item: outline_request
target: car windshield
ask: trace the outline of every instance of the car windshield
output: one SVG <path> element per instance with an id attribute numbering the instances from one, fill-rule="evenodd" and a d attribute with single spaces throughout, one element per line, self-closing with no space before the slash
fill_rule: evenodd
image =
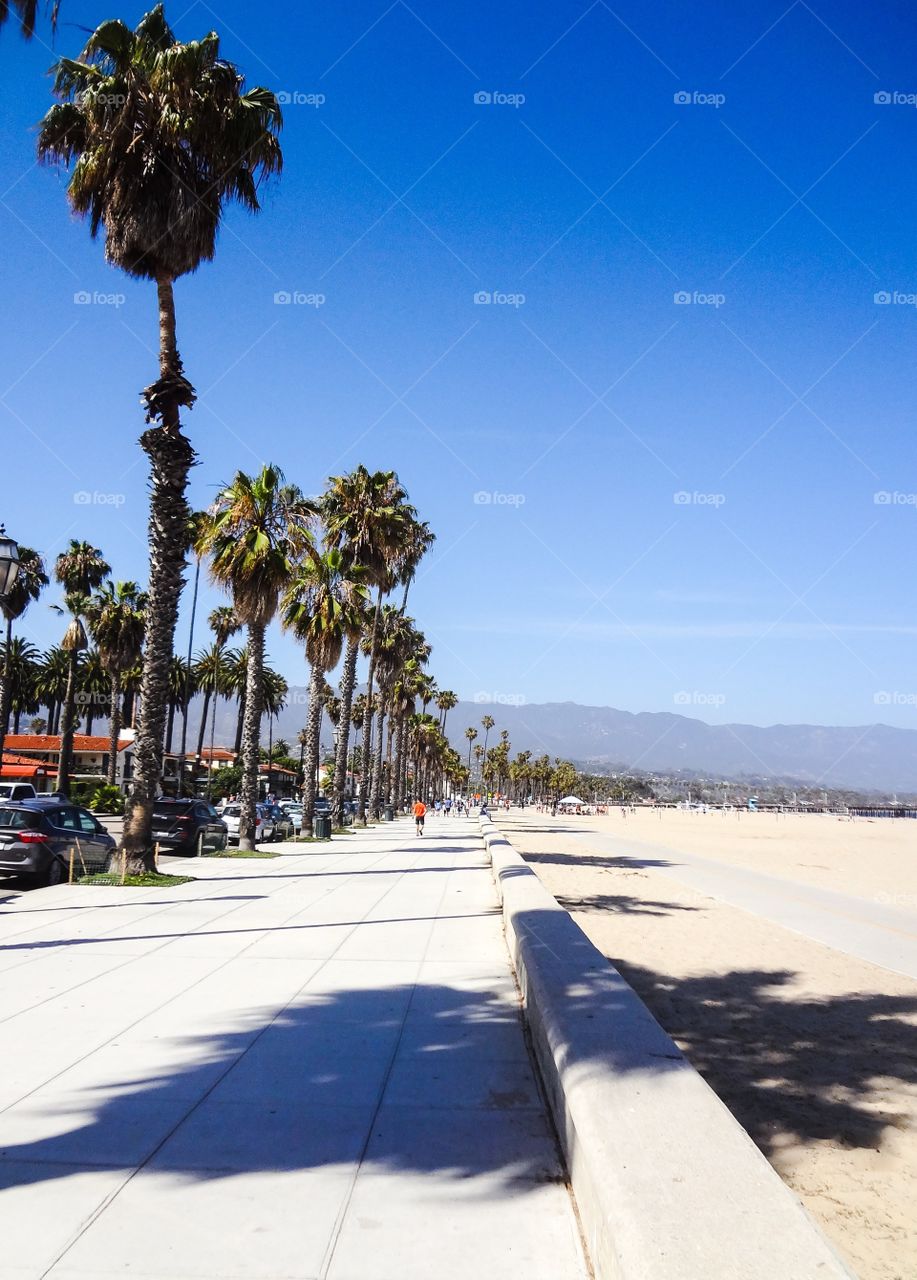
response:
<path id="1" fill-rule="evenodd" d="M 223 817 L 240 817 L 240 806 L 226 806 L 223 810 Z"/>

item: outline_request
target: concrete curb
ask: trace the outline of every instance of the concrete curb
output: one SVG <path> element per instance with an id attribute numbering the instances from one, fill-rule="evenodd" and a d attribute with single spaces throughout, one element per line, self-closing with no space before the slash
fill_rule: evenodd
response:
<path id="1" fill-rule="evenodd" d="M 480 823 L 502 905 L 508 947 L 518 976 L 533 1043 L 565 1155 L 597 1280 L 855 1280 L 854 1276 L 735 1119 L 604 956 L 594 946 L 488 818 Z"/>

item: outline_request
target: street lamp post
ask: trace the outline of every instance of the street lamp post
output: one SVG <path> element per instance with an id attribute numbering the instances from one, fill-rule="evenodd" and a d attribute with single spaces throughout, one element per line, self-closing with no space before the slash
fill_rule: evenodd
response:
<path id="1" fill-rule="evenodd" d="M 7 598 L 17 579 L 20 566 L 18 544 L 7 536 L 4 525 L 0 522 L 0 606 L 6 618 L 6 638 L 0 697 L 0 707 L 3 711 L 0 715 L 0 771 L 2 771 L 3 748 L 6 734 L 9 705 L 10 657 L 12 618 L 6 607 Z"/>

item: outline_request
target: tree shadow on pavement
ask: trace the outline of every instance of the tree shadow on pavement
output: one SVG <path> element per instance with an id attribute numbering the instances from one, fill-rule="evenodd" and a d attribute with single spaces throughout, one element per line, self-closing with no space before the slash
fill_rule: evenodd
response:
<path id="1" fill-rule="evenodd" d="M 665 859 L 645 857 L 639 854 L 622 856 L 578 854 L 551 852 L 547 853 L 520 853 L 527 863 L 594 867 L 616 869 L 637 869 L 651 867 L 674 867 L 682 864 Z"/>
<path id="2" fill-rule="evenodd" d="M 555 895 L 557 902 L 568 912 L 608 912 L 635 915 L 663 916 L 676 911 L 697 911 L 703 908 L 668 901 L 654 900 L 623 894 L 594 893 L 579 895 Z"/>
<path id="3" fill-rule="evenodd" d="M 507 975 L 468 978 L 468 990 L 438 983 L 305 993 L 275 1016 L 270 1009 L 238 1010 L 230 1033 L 162 1038 L 139 1030 L 102 1049 L 97 1069 L 81 1061 L 79 1081 L 68 1085 L 66 1071 L 8 1111 L 4 1145 L 0 1151 L 0 1189 L 63 1178 L 85 1167 L 127 1170 L 138 1165 L 192 1179 L 215 1179 L 240 1173 L 349 1166 L 362 1159 L 365 1171 L 443 1171 L 457 1179 L 492 1173 L 519 1187 L 563 1179 L 562 1166 L 525 1045 L 515 987 Z"/>
<path id="4" fill-rule="evenodd" d="M 797 975 L 784 970 L 752 970 L 678 978 L 615 959 L 611 960 L 766 1155 L 775 1155 L 790 1142 L 824 1140 L 850 1147 L 878 1148 L 886 1128 L 908 1126 L 914 1119 L 902 1113 L 902 1084 L 917 1085 L 917 996 L 894 996 L 862 992 L 819 998 L 788 989 Z"/>

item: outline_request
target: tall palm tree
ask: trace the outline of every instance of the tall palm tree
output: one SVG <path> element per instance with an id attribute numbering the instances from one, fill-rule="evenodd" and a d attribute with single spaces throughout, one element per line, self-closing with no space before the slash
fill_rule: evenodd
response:
<path id="1" fill-rule="evenodd" d="M 296 564 L 312 544 L 311 527 L 316 508 L 296 486 L 287 485 L 279 468 L 268 464 L 254 477 L 238 471 L 230 485 L 224 488 L 200 525 L 197 549 L 211 558 L 210 574 L 214 582 L 229 592 L 235 617 L 247 628 L 248 651 L 244 724 L 242 739 L 243 770 L 241 784 L 240 850 L 253 850 L 256 822 L 255 806 L 258 798 L 260 725 L 263 707 L 263 680 L 265 629 L 276 613 L 281 592 L 286 588 Z"/>
<path id="2" fill-rule="evenodd" d="M 151 470 L 149 606 L 141 692 L 143 715 L 135 746 L 133 801 L 123 840 L 130 870 L 152 869 L 151 811 L 160 783 L 170 664 L 189 539 L 188 475 L 196 453 L 181 429 L 181 409 L 191 409 L 196 393 L 184 373 L 176 338 L 173 282 L 213 258 L 225 203 L 236 201 L 254 213 L 260 208 L 256 187 L 263 176 L 281 171 L 282 157 L 277 135 L 283 121 L 275 95 L 260 87 L 246 92 L 238 68 L 220 57 L 216 32 L 186 44 L 176 40 L 159 4 L 132 31 L 118 20 L 104 22 L 91 34 L 78 61 L 63 57 L 55 66 L 54 92 L 59 100 L 40 122 L 38 157 L 72 167 L 67 192 L 74 212 L 89 216 L 92 237 L 104 229 L 106 258 L 131 276 L 156 282 L 159 320 L 159 378 L 143 391 L 148 426 L 140 440 Z"/>
<path id="3" fill-rule="evenodd" d="M 28 40 L 34 36 L 38 10 L 38 0 L 0 0 L 0 28 L 4 25 L 12 12 L 18 20 L 21 35 Z M 50 10 L 50 23 L 52 31 L 56 30 L 60 5 L 60 0 L 52 0 L 51 4 L 46 4 L 46 8 Z"/>
<path id="4" fill-rule="evenodd" d="M 309 700 L 306 730 L 307 739 L 304 763 L 303 829 L 309 833 L 313 821 L 320 746 L 320 721 L 323 705 L 326 673 L 340 661 L 345 640 L 361 623 L 366 589 L 354 578 L 353 567 L 337 548 L 331 547 L 320 554 L 314 553 L 303 559 L 284 596 L 283 605 L 283 623 L 304 645 L 310 667 Z"/>
<path id="5" fill-rule="evenodd" d="M 376 600 L 368 642 L 367 694 L 362 725 L 362 777 L 358 800 L 357 819 L 365 824 L 370 777 L 374 671 L 379 622 L 384 596 L 395 584 L 409 527 L 416 514 L 407 501 L 407 495 L 394 471 L 369 472 L 362 464 L 346 476 L 330 477 L 322 505 L 328 546 L 341 551 L 352 564 L 362 566 L 367 586 L 376 590 Z M 356 649 L 349 650 L 345 666 L 345 679 L 349 684 L 352 698 L 353 685 L 347 673 L 349 663 L 356 664 Z M 342 724 L 348 724 L 349 709 L 342 680 Z M 340 745 L 335 773 L 339 773 L 342 750 L 346 761 L 346 738 L 342 749 Z"/>
<path id="6" fill-rule="evenodd" d="M 92 734 L 94 723 L 101 713 L 100 708 L 108 704 L 110 684 L 98 648 L 91 645 L 86 651 L 79 668 L 79 678 L 76 702 L 75 728 L 78 732 L 81 727 L 81 717 L 85 715 L 85 725 L 82 730 L 88 735 Z M 85 621 L 89 623 L 92 604 L 92 597 L 85 612 Z M 92 636 L 91 626 L 88 631 Z"/>
<path id="7" fill-rule="evenodd" d="M 116 786 L 118 746 L 121 724 L 122 679 L 124 672 L 136 665 L 141 655 L 146 623 L 147 598 L 135 581 L 108 583 L 91 601 L 87 611 L 88 626 L 98 648 L 101 664 L 110 680 L 109 719 L 109 740 L 107 781 L 110 786 Z"/>
<path id="8" fill-rule="evenodd" d="M 164 753 L 171 754 L 175 713 L 180 711 L 183 716 L 187 716 L 188 703 L 197 691 L 194 681 L 193 669 L 184 658 L 174 655 L 170 661 L 169 672 L 168 714 L 164 743 Z"/>
<path id="9" fill-rule="evenodd" d="M 210 734 L 211 757 L 208 772 L 208 786 L 213 774 L 212 752 L 214 745 L 216 712 L 218 696 L 230 696 L 229 678 L 224 661 L 225 648 L 229 638 L 238 632 L 241 626 L 232 608 L 228 606 L 218 606 L 209 615 L 208 624 L 215 637 L 215 643 L 212 651 L 214 659 L 214 679 L 205 691 L 205 701 L 200 725 L 195 763 L 195 774 L 199 771 L 207 717 L 207 703 L 212 699 Z"/>
<path id="10" fill-rule="evenodd" d="M 381 815 L 383 783 L 383 743 L 385 717 L 389 717 L 389 747 L 392 743 L 393 701 L 396 681 L 406 662 L 410 659 L 416 634 L 412 621 L 399 610 L 391 606 L 384 606 L 381 614 L 377 642 L 377 667 L 379 691 L 379 714 L 373 765 L 370 801 L 373 816 L 378 819 Z"/>
<path id="11" fill-rule="evenodd" d="M 64 589 L 64 607 L 55 606 L 58 612 L 70 614 L 70 620 L 60 646 L 68 655 L 68 676 L 60 723 L 61 739 L 56 787 L 57 791 L 67 793 L 69 789 L 69 776 L 72 766 L 73 737 L 75 728 L 75 703 L 78 680 L 79 654 L 89 645 L 82 618 L 90 600 L 91 592 L 98 589 L 110 573 L 110 567 L 104 560 L 101 552 L 86 542 L 71 540 L 68 549 L 57 557 L 54 570 L 55 579 Z"/>
<path id="12" fill-rule="evenodd" d="M 5 658 L 0 675 L 0 759 L 2 759 L 3 745 L 7 730 L 11 703 L 10 673 L 7 660 L 12 660 L 12 623 L 25 613 L 31 603 L 37 600 L 42 590 L 49 582 L 41 556 L 31 548 L 20 546 L 18 551 L 19 567 L 16 579 L 0 606 L 6 625 L 4 654 Z"/>
<path id="13" fill-rule="evenodd" d="M 435 542 L 436 536 L 426 522 L 413 520 L 407 530 L 403 549 L 400 579 L 404 587 L 401 609 L 402 614 L 406 611 L 409 590 L 415 578 L 417 569 L 423 557 Z"/>
<path id="14" fill-rule="evenodd" d="M 22 636 L 16 636 L 7 641 L 0 651 L 0 659 L 6 684 L 7 715 L 12 714 L 13 734 L 19 734 L 21 716 L 37 711 L 40 704 L 36 689 L 36 678 L 40 668 L 41 656 L 40 651 Z"/>
<path id="15" fill-rule="evenodd" d="M 452 690 L 443 690 L 436 696 L 436 704 L 441 713 L 440 720 L 440 725 L 441 731 L 445 737 L 446 720 L 448 712 L 456 707 L 458 703 L 458 697 Z"/>
<path id="16" fill-rule="evenodd" d="M 200 772 L 203 748 L 211 705 L 215 706 L 219 696 L 228 696 L 228 675 L 222 651 L 215 643 L 195 654 L 193 664 L 194 681 L 199 692 L 203 694 L 203 703 L 198 731 L 197 744 L 191 776 L 194 781 Z"/>
<path id="17" fill-rule="evenodd" d="M 54 735 L 58 733 L 60 714 L 66 692 L 69 658 L 62 648 L 55 646 L 44 654 L 35 677 L 35 692 L 40 704 L 46 706 L 48 710 L 47 733 Z"/>
<path id="18" fill-rule="evenodd" d="M 470 771 L 472 751 L 472 747 L 478 736 L 478 732 L 476 728 L 470 726 L 464 731 L 464 735 L 468 741 L 468 751 L 467 766 Z"/>
<path id="19" fill-rule="evenodd" d="M 485 731 L 485 734 L 483 746 L 484 753 L 486 756 L 487 748 L 487 742 L 490 730 L 495 726 L 495 719 L 487 713 L 482 717 L 481 724 Z"/>

